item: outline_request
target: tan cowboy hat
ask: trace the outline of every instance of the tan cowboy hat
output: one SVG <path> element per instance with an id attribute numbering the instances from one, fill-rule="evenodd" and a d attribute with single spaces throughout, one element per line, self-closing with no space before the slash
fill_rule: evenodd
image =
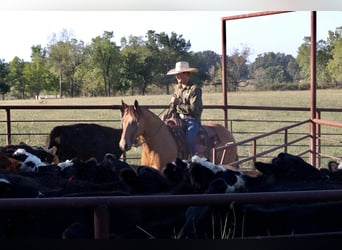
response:
<path id="1" fill-rule="evenodd" d="M 185 61 L 179 61 L 181 62 L 177 62 L 174 69 L 169 70 L 167 73 L 167 75 L 172 75 L 185 72 L 198 72 L 198 69 L 196 68 L 191 68 L 189 67 L 189 63 Z"/>

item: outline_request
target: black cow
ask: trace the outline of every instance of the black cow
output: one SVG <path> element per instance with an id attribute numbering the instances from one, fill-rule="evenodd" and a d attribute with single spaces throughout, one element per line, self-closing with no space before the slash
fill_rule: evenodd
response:
<path id="1" fill-rule="evenodd" d="M 297 191 L 301 190 L 324 189 L 332 188 L 335 184 L 330 181 L 328 174 L 309 164 L 299 157 L 288 153 L 279 153 L 277 157 L 273 158 L 270 163 L 260 162 L 255 162 L 255 168 L 262 174 L 257 177 L 251 177 L 245 176 L 246 180 L 246 187 L 249 192 L 286 191 Z"/>
<path id="2" fill-rule="evenodd" d="M 342 218 L 340 214 L 342 202 L 312 202 L 304 203 L 291 201 L 287 203 L 253 204 L 237 204 L 233 203 L 229 205 L 201 206 L 190 206 L 186 212 L 186 220 L 177 237 L 183 239 L 224 238 L 269 236 L 297 234 L 316 233 L 342 231 Z M 286 191 L 331 189 L 342 188 L 342 183 L 337 179 L 333 179 L 318 169 L 307 163 L 299 157 L 286 153 L 281 153 L 269 163 L 257 162 L 254 166 L 262 173 L 255 177 L 243 175 L 245 189 L 231 190 L 235 192 L 265 192 Z M 198 187 L 206 193 L 226 193 L 229 182 L 224 176 L 216 177 L 215 174 L 208 171 L 203 171 L 199 164 L 195 164 L 197 175 L 196 182 Z M 224 173 L 214 166 L 210 170 L 219 171 L 216 173 Z M 203 177 L 207 175 L 207 179 Z"/>
<path id="3" fill-rule="evenodd" d="M 227 169 L 220 165 L 216 165 L 209 161 L 205 158 L 202 158 L 197 156 L 193 156 L 189 165 L 190 180 L 195 192 L 203 193 L 206 192 L 209 187 L 211 182 L 215 181 L 216 179 L 221 178 L 225 181 L 227 185 L 227 190 L 224 192 L 233 192 L 244 191 L 245 185 L 244 174 L 238 171 Z M 214 190 L 211 191 L 214 192 Z"/>
<path id="4" fill-rule="evenodd" d="M 96 124 L 78 123 L 77 124 L 56 126 L 51 131 L 47 139 L 46 146 L 47 150 L 51 151 L 54 147 L 56 150 L 55 155 L 58 159 L 55 160 L 55 162 L 70 160 L 74 158 L 85 161 L 91 158 L 94 158 L 98 161 L 102 161 L 106 153 L 114 154 L 118 159 L 122 156 L 122 152 L 119 146 L 119 142 L 121 137 L 122 129 L 113 128 Z"/>
<path id="5" fill-rule="evenodd" d="M 257 163 L 256 167 L 261 173 L 257 176 L 248 177 L 244 174 L 225 169 L 221 166 L 215 165 L 203 158 L 195 157 L 189 162 L 178 160 L 169 164 L 160 172 L 145 166 L 131 166 L 121 162 L 112 155 L 107 154 L 101 162 L 91 160 L 86 162 L 78 161 L 68 161 L 57 166 L 57 171 L 50 173 L 44 166 L 34 172 L 16 173 L 8 173 L 4 171 L 0 179 L 0 187 L 3 191 L 3 197 L 15 197 L 24 189 L 28 192 L 22 197 L 37 197 L 66 196 L 70 197 L 87 196 L 122 196 L 152 194 L 167 194 L 174 195 L 186 193 L 207 194 L 214 194 L 232 192 L 266 192 L 273 191 L 318 189 L 331 186 L 331 179 L 300 158 L 286 153 L 281 153 L 269 163 Z M 140 207 L 110 208 L 110 234 L 112 238 L 123 238 L 144 239 L 152 237 L 163 239 L 175 237 L 181 239 L 211 239 L 276 235 L 338 231 L 342 230 L 342 218 L 339 214 L 342 207 L 342 202 L 290 202 L 284 203 L 259 204 L 255 203 L 241 204 L 234 202 L 230 204 L 200 206 Z M 29 236 L 18 229 L 23 220 L 25 224 L 25 229 L 30 231 L 32 237 L 53 238 L 61 237 L 66 238 L 89 238 L 93 235 L 92 209 L 80 212 L 68 210 L 52 212 L 58 214 L 51 224 L 47 222 L 51 211 L 45 211 L 15 220 L 18 227 L 10 223 L 4 223 L 0 228 L 0 237 L 19 238 Z M 333 185 L 339 186 L 339 180 L 334 180 Z M 107 185 L 117 182 L 119 177 L 120 185 Z M 20 186 L 12 186 L 20 179 Z M 65 176 L 62 172 L 73 170 Z M 17 178 L 18 173 L 25 178 Z"/>
<path id="6" fill-rule="evenodd" d="M 10 144 L 5 146 L 1 146 L 0 148 L 0 152 L 1 152 L 11 157 L 13 157 L 19 160 L 24 161 L 25 161 L 26 157 L 22 158 L 21 156 L 15 156 L 15 152 L 19 149 L 20 149 L 30 154 L 34 155 L 38 158 L 39 158 L 41 162 L 46 163 L 50 163 L 53 161 L 54 157 L 53 153 L 39 146 L 32 146 L 27 144 L 23 142 L 18 143 L 20 144 Z"/>

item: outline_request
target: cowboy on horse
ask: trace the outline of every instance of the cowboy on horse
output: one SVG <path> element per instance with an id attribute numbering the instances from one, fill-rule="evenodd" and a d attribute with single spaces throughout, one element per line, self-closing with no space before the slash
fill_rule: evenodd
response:
<path id="1" fill-rule="evenodd" d="M 194 84 L 190 81 L 190 72 L 198 72 L 198 69 L 189 67 L 189 63 L 184 61 L 176 62 L 175 68 L 168 71 L 166 75 L 175 75 L 176 77 L 177 84 L 175 88 L 174 93 L 171 99 L 169 112 L 163 120 L 170 119 L 173 114 L 180 117 L 185 130 L 185 136 L 188 153 L 191 155 L 189 156 L 195 155 L 197 152 L 196 144 L 197 140 L 197 136 L 201 126 L 201 115 L 203 110 L 202 97 L 202 89 L 198 85 Z"/>

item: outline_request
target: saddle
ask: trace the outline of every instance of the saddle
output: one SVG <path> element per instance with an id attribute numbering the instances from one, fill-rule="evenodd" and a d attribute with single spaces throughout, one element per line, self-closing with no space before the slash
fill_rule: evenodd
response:
<path id="1" fill-rule="evenodd" d="M 177 154 L 179 159 L 188 159 L 192 156 L 189 153 L 189 149 L 187 148 L 186 137 L 186 125 L 177 112 L 171 108 L 170 108 L 168 112 L 162 119 L 169 128 L 171 132 L 174 137 L 177 144 L 178 153 Z M 201 125 L 197 137 L 196 143 L 197 155 L 204 157 L 210 160 L 211 152 L 211 148 L 215 147 L 215 146 L 221 142 L 215 130 L 209 126 Z"/>

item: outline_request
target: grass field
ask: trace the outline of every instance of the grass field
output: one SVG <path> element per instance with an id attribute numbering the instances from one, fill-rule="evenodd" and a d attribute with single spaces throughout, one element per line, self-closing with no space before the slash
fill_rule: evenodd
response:
<path id="1" fill-rule="evenodd" d="M 11 127 L 13 136 L 12 141 L 13 144 L 23 141 L 31 145 L 44 145 L 46 135 L 54 126 L 62 124 L 75 123 L 79 121 L 90 120 L 101 120 L 100 124 L 117 127 L 120 127 L 120 112 L 116 110 L 59 110 L 55 109 L 43 110 L 38 109 L 36 110 L 11 110 L 11 118 L 12 122 Z M 273 130 L 286 125 L 290 122 L 301 121 L 310 118 L 310 112 L 304 112 L 276 111 L 260 110 L 229 109 L 228 112 L 229 130 L 230 128 L 238 141 L 245 139 L 257 134 Z M 297 107 L 310 108 L 310 91 L 284 91 L 250 92 L 246 92 L 228 93 L 228 105 L 235 105 L 261 106 L 282 107 Z M 121 105 L 121 99 L 129 104 L 133 104 L 134 100 L 138 100 L 141 105 L 167 105 L 171 97 L 167 95 L 148 95 L 146 96 L 125 96 L 109 97 L 87 98 L 71 98 L 36 100 L 16 100 L 0 101 L 0 106 L 5 105 L 15 106 L 16 105 L 34 105 L 39 107 L 49 105 Z M 342 108 L 342 104 L 340 101 L 342 94 L 342 90 L 319 90 L 317 93 L 317 108 Z M 338 157 L 342 156 L 340 148 L 341 136 L 341 129 L 325 126 L 322 130 L 322 132 L 329 134 L 329 140 L 333 140 L 336 146 L 327 148 L 329 154 Z M 214 93 L 204 90 L 203 95 L 204 105 L 220 105 L 224 102 L 222 93 Z M 203 111 L 203 120 L 223 120 L 223 112 L 219 110 L 210 110 Z M 342 112 L 323 112 L 322 119 L 337 121 L 342 121 Z M 1 131 L 0 146 L 5 144 L 5 127 L 6 113 L 2 108 L 1 110 L 3 117 L 0 124 Z M 275 138 L 269 138 L 261 143 L 267 145 L 275 145 L 279 143 L 283 140 L 282 135 Z M 238 150 L 240 155 L 250 155 L 250 148 L 244 147 Z M 139 155 L 140 151 L 139 148 L 134 148 L 128 155 Z M 307 126 L 296 133 L 308 133 Z M 156 114 L 161 114 L 164 110 L 155 110 Z M 283 123 L 275 122 L 272 121 L 287 121 Z M 62 122 L 56 122 L 56 120 L 65 120 Z M 296 153 L 296 149 L 289 153 Z"/>

